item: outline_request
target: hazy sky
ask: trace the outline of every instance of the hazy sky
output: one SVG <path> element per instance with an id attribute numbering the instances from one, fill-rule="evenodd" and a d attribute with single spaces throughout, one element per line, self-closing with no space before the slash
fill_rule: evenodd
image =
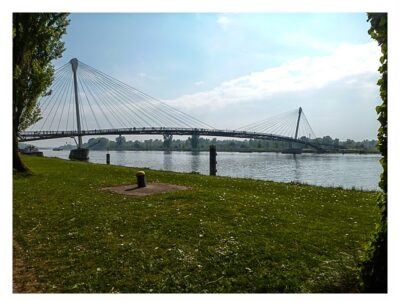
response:
<path id="1" fill-rule="evenodd" d="M 377 71 L 380 53 L 377 45 L 368 35 L 369 24 L 365 13 L 309 13 L 236 13 L 232 14 L 188 13 L 164 13 L 106 14 L 95 13 L 91 14 L 71 14 L 71 23 L 65 36 L 66 48 L 63 58 L 54 62 L 57 68 L 73 57 L 172 105 L 213 126 L 220 128 L 236 128 L 302 106 L 307 117 L 317 136 L 329 135 L 344 140 L 348 138 L 359 140 L 376 138 L 378 123 L 376 119 L 375 107 L 380 101 L 376 82 L 379 76 Z"/>

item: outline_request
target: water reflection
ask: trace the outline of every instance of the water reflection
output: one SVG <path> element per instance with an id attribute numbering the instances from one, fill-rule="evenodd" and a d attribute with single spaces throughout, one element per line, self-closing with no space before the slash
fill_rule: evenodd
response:
<path id="1" fill-rule="evenodd" d="M 192 151 L 191 154 L 191 172 L 200 172 L 200 152 L 198 151 Z"/>
<path id="2" fill-rule="evenodd" d="M 297 157 L 297 154 L 292 154 L 292 158 L 294 162 L 294 180 L 296 181 L 300 181 L 301 178 L 300 163 Z"/>
<path id="3" fill-rule="evenodd" d="M 163 169 L 165 170 L 169 170 L 169 171 L 173 170 L 172 156 L 171 151 L 163 151 Z"/>

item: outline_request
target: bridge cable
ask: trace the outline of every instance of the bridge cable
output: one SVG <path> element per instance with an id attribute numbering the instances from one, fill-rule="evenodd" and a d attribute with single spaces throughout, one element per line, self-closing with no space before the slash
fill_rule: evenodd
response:
<path id="1" fill-rule="evenodd" d="M 111 127 L 112 128 L 114 128 L 113 124 L 112 124 L 108 118 L 108 116 L 104 113 L 103 108 L 99 107 L 100 103 L 96 97 L 95 93 L 94 95 L 90 87 L 87 86 L 87 89 L 89 93 L 93 98 L 93 99 L 98 106 L 101 112 L 103 113 L 104 117 L 107 121 Z M 114 114 L 112 113 L 110 114 L 114 116 Z"/>
<path id="2" fill-rule="evenodd" d="M 110 87 L 108 87 L 107 83 L 103 80 L 97 75 L 93 75 L 96 77 L 95 81 L 91 80 L 93 86 L 97 87 L 98 86 L 102 92 L 101 88 L 102 90 L 103 88 L 105 92 L 109 91 L 114 92 L 115 90 L 114 88 Z M 113 103 L 108 101 L 108 99 L 103 99 L 104 107 L 105 105 L 109 109 L 111 108 L 114 114 L 114 110 L 118 111 L 123 114 L 125 113 L 120 111 Z M 113 93 L 113 97 L 115 98 L 123 104 L 123 100 L 119 92 L 115 92 L 115 94 Z M 118 122 L 119 121 L 118 117 L 114 115 L 114 116 Z M 133 119 L 128 119 L 128 125 L 129 127 L 129 122 Z M 132 113 L 131 112 L 130 110 L 127 114 L 128 114 Z M 127 126 L 123 124 L 122 124 L 122 126 Z M 99 107 L 101 107 L 100 105 L 99 103 Z M 136 120 L 133 120 L 134 121 L 136 122 Z M 93 82 L 97 81 L 96 82 L 96 83 Z M 125 104 L 124 107 L 126 107 Z"/>
<path id="3" fill-rule="evenodd" d="M 148 98 L 146 99 L 157 101 L 162 106 L 176 113 L 181 115 L 181 119 L 180 117 L 179 120 L 184 121 L 183 117 L 187 120 L 185 117 L 189 117 L 190 118 L 194 121 L 200 123 L 204 126 L 210 127 L 213 128 L 211 126 L 195 118 L 176 109 L 157 99 L 137 89 L 118 80 L 94 68 L 90 66 L 85 64 L 87 66 L 91 69 L 107 78 L 107 79 L 111 81 L 113 80 L 114 84 L 118 84 L 123 87 L 127 88 L 128 90 L 133 91 L 137 94 L 139 94 L 138 93 L 144 97 Z M 170 116 L 171 116 L 171 114 L 167 113 L 166 114 Z M 179 118 L 174 117 L 177 119 Z"/>
<path id="4" fill-rule="evenodd" d="M 91 105 L 91 102 L 90 104 L 84 87 L 83 83 L 81 79 L 79 79 L 80 84 L 81 86 L 82 92 L 83 92 L 86 99 L 87 103 L 88 104 L 93 115 L 93 117 L 95 121 L 98 128 L 100 129 L 100 126 L 97 120 L 97 118 L 94 113 L 93 109 Z"/>
<path id="5" fill-rule="evenodd" d="M 62 121 L 64 112 L 65 106 L 67 103 L 68 98 L 68 94 L 69 86 L 64 92 L 62 98 L 63 100 L 64 98 L 64 101 L 61 112 L 59 115 L 60 118 L 58 122 L 57 129 L 57 133 L 59 130 L 59 129 L 61 122 Z M 69 82 L 68 86 L 72 85 L 71 84 L 71 82 Z"/>
<path id="6" fill-rule="evenodd" d="M 68 83 L 65 79 L 60 81 L 61 83 L 62 81 L 62 86 L 54 95 L 49 98 L 51 100 L 55 100 L 57 101 L 58 98 L 62 93 L 65 87 L 66 87 Z M 58 103 L 57 102 L 51 104 L 51 107 L 49 111 L 45 117 L 45 119 L 42 123 L 41 127 L 38 131 L 42 131 L 44 126 L 49 118 L 50 118 L 54 108 Z M 49 130 L 51 130 L 51 124 L 50 123 Z M 54 119 L 54 115 L 53 118 L 51 122 L 52 123 Z"/>
<path id="7" fill-rule="evenodd" d="M 71 98 L 73 94 L 73 86 L 70 86 L 68 93 L 70 98 L 67 100 L 69 100 L 68 107 L 67 115 L 66 126 L 65 131 L 68 131 L 68 125 L 71 112 L 70 113 L 71 107 L 71 105 L 73 105 L 73 100 Z M 73 119 L 73 112 L 72 114 L 72 121 Z M 72 82 L 69 83 L 72 85 Z M 73 106 L 72 107 L 72 112 L 73 110 Z M 72 75 L 71 76 L 72 78 Z"/>
<path id="8" fill-rule="evenodd" d="M 114 117 L 119 123 L 121 127 L 128 126 L 129 126 L 130 121 L 133 120 L 126 115 L 130 113 L 128 112 L 126 113 L 119 109 L 112 101 L 111 99 L 109 102 L 108 98 L 104 98 L 102 99 L 104 106 L 105 106 L 112 112 Z M 113 89 L 109 87 L 102 83 L 102 80 L 98 79 L 94 80 L 91 80 L 92 86 L 96 87 L 97 88 L 98 87 L 97 91 L 104 91 L 109 92 L 111 93 Z M 124 120 L 120 120 L 119 117 L 120 115 Z M 124 124 L 124 122 L 122 121 L 126 121 L 128 124 Z M 115 94 L 111 95 L 115 98 Z M 99 102 L 98 107 L 101 107 Z M 97 74 L 95 77 L 98 78 Z"/>
<path id="9" fill-rule="evenodd" d="M 129 94 L 123 91 L 116 91 L 117 94 L 123 98 L 127 98 L 129 100 L 133 98 L 133 100 L 138 101 L 137 99 L 131 96 L 129 96 Z M 132 106 L 134 107 L 145 116 L 149 118 L 151 120 L 155 120 L 151 117 L 139 107 L 137 106 L 133 103 L 127 105 Z M 120 87 L 122 86 L 120 84 L 116 84 L 112 79 L 111 81 L 114 85 Z M 156 110 L 156 117 L 160 118 L 158 115 L 159 110 L 158 109 L 154 109 Z M 151 127 L 154 124 L 151 124 L 147 122 L 147 125 Z M 161 122 L 160 126 L 163 126 L 162 120 L 162 118 L 160 122 Z M 151 104 L 152 108 L 154 108 L 153 104 L 152 106 Z M 143 119 L 143 118 L 141 119 L 145 121 L 147 121 Z M 121 88 L 124 89 L 124 87 Z M 131 90 L 130 87 L 129 90 Z M 133 94 L 136 95 L 136 93 Z M 125 103 L 124 106 L 126 106 Z M 154 112 L 153 115 L 154 117 Z"/>
<path id="10" fill-rule="evenodd" d="M 49 95 L 44 96 L 39 100 L 38 105 L 41 110 L 41 112 L 43 115 L 46 111 L 49 105 L 53 105 L 49 102 L 54 98 L 55 94 L 53 94 L 53 93 L 57 87 L 58 88 L 61 86 L 63 86 L 63 81 L 62 83 L 63 78 L 62 77 L 63 75 L 69 73 L 66 71 L 60 71 L 57 75 L 54 80 L 53 86 L 50 88 Z"/>

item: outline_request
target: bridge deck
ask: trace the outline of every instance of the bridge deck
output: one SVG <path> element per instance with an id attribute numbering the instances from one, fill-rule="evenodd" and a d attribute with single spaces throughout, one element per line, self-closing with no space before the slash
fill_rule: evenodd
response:
<path id="1" fill-rule="evenodd" d="M 207 136 L 223 137 L 242 138 L 260 139 L 293 142 L 303 144 L 311 147 L 320 151 L 324 149 L 307 141 L 305 141 L 289 137 L 272 134 L 244 131 L 212 129 L 196 128 L 178 128 L 156 127 L 145 127 L 141 128 L 129 128 L 109 129 L 85 130 L 81 132 L 81 136 L 110 135 L 161 135 L 165 134 L 178 135 L 187 135 L 189 136 L 194 134 L 198 135 Z M 26 131 L 21 133 L 20 140 L 25 142 L 37 140 L 52 139 L 79 136 L 78 131 Z"/>

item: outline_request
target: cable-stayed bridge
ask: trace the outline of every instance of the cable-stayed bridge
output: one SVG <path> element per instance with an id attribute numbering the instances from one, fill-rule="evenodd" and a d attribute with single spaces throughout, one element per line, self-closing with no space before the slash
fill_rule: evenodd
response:
<path id="1" fill-rule="evenodd" d="M 28 141 L 69 137 L 78 137 L 78 150 L 88 150 L 82 148 L 82 136 L 109 135 L 162 135 L 166 136 L 181 135 L 227 137 L 261 139 L 283 141 L 290 143 L 290 147 L 295 143 L 299 143 L 321 151 L 322 148 L 310 142 L 315 135 L 304 113 L 301 108 L 258 122 L 241 127 L 234 130 L 217 129 L 177 109 L 90 66 L 75 59 L 72 60 L 55 71 L 53 83 L 48 94 L 39 100 L 42 115 L 41 119 L 27 130 L 20 134 L 20 141 Z"/>

